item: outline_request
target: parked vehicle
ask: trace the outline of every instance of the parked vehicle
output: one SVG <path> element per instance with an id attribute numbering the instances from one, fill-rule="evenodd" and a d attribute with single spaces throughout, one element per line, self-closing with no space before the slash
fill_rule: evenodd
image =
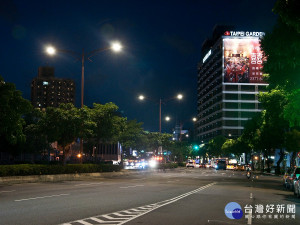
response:
<path id="1" fill-rule="evenodd" d="M 296 178 L 297 180 L 300 176 L 300 167 L 298 167 L 294 169 L 292 173 L 288 176 L 287 175 L 286 182 L 286 188 L 293 191 L 294 189 L 294 183 L 296 182 Z"/>
<path id="2" fill-rule="evenodd" d="M 296 180 L 295 178 L 294 189 L 294 195 L 296 195 L 299 199 L 300 195 L 300 178 L 299 176 Z"/>

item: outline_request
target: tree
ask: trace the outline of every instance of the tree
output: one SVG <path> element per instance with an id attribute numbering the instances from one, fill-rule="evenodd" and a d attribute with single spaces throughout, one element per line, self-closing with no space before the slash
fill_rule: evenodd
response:
<path id="1" fill-rule="evenodd" d="M 221 156 L 222 154 L 222 150 L 221 152 L 222 147 L 226 140 L 226 138 L 224 136 L 220 135 L 218 136 L 217 136 L 209 141 L 207 148 L 207 152 L 209 156 Z"/>
<path id="2" fill-rule="evenodd" d="M 141 143 L 144 136 L 143 133 L 142 123 L 139 123 L 135 120 L 126 121 L 126 122 L 125 126 L 121 133 L 119 137 L 119 140 L 122 145 L 123 148 L 134 148 L 143 149 L 142 143 Z"/>
<path id="3" fill-rule="evenodd" d="M 262 49 L 267 57 L 267 61 L 264 64 L 263 71 L 268 74 L 267 79 L 270 89 L 278 87 L 278 86 L 287 90 L 300 89 L 300 79 L 299 75 L 300 71 L 300 55 L 299 51 L 300 47 L 300 33 L 296 31 L 294 27 L 287 25 L 280 16 L 272 32 L 265 35 L 265 36 L 261 41 L 261 45 Z"/>
<path id="4" fill-rule="evenodd" d="M 298 152 L 300 151 L 300 131 L 294 129 L 291 131 L 287 132 L 285 136 L 286 138 L 286 148 L 288 152 L 292 152 L 291 163 L 290 167 L 293 168 L 294 168 L 295 164 L 295 161 L 297 153 Z"/>
<path id="5" fill-rule="evenodd" d="M 24 143 L 26 139 L 23 129 L 25 122 L 22 116 L 26 113 L 31 111 L 31 105 L 29 101 L 24 99 L 20 91 L 17 91 L 14 84 L 6 82 L 5 83 L 3 79 L 0 75 L 0 149 L 6 149 L 8 146 L 15 145 L 18 143 Z"/>
<path id="6" fill-rule="evenodd" d="M 104 105 L 94 103 L 93 105 L 92 114 L 92 120 L 95 124 L 94 131 L 93 131 L 96 142 L 102 141 L 105 142 L 116 142 L 124 129 L 125 129 L 126 123 L 126 118 L 118 116 L 117 114 L 118 106 L 111 102 Z"/>
<path id="7" fill-rule="evenodd" d="M 287 104 L 284 108 L 284 118 L 289 122 L 289 126 L 292 127 L 300 127 L 300 89 L 299 89 L 291 91 L 288 95 L 287 93 Z"/>
<path id="8" fill-rule="evenodd" d="M 285 139 L 284 136 L 285 132 L 289 129 L 288 122 L 284 119 L 283 112 L 284 108 L 287 103 L 286 95 L 284 91 L 279 89 L 274 89 L 266 93 L 262 93 L 259 95 L 259 99 L 262 104 L 264 109 L 265 109 L 264 114 L 264 120 L 261 128 L 260 141 L 261 148 L 266 150 L 265 151 L 266 156 L 270 155 L 271 149 L 276 149 L 276 148 L 280 149 L 280 157 L 277 163 L 277 167 L 276 172 L 280 174 L 280 165 L 283 160 L 284 156 Z"/>
<path id="9" fill-rule="evenodd" d="M 83 127 L 84 122 L 84 118 L 82 118 L 79 110 L 71 104 L 69 103 L 67 104 L 61 104 L 58 108 L 48 107 L 46 110 L 45 116 L 39 121 L 39 125 L 45 133 L 49 142 L 53 142 L 57 141 L 58 147 L 63 153 L 63 161 L 65 165 L 70 148 L 71 144 L 75 142 L 75 140 L 79 137 L 82 132 L 88 131 L 89 128 Z"/>
<path id="10" fill-rule="evenodd" d="M 26 141 L 24 145 L 19 146 L 20 149 L 25 153 L 39 154 L 45 151 L 46 150 L 50 150 L 50 146 L 47 140 L 47 137 L 38 123 L 44 115 L 46 113 L 39 109 L 33 109 L 32 111 L 24 115 L 24 119 L 26 123 L 26 125 L 24 128 L 24 133 L 26 136 Z"/>

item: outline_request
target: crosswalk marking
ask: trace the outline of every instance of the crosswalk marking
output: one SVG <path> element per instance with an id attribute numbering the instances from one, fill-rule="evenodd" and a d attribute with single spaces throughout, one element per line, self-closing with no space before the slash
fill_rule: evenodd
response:
<path id="1" fill-rule="evenodd" d="M 77 224 L 90 225 L 94 225 L 98 224 L 103 225 L 121 225 L 126 223 L 136 218 L 146 214 L 154 210 L 169 204 L 171 204 L 190 195 L 194 194 L 200 191 L 217 184 L 214 182 L 191 191 L 172 198 L 170 199 L 151 204 L 135 208 L 120 211 L 102 215 L 95 216 L 83 219 L 65 223 L 61 225 L 73 225 Z M 96 222 L 94 223 L 91 222 Z"/>

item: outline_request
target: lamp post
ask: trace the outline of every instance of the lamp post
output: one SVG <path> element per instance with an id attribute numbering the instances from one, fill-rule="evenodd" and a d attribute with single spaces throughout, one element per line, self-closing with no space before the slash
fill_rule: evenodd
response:
<path id="1" fill-rule="evenodd" d="M 182 139 L 182 129 L 184 122 L 188 121 L 189 120 L 185 120 L 181 122 L 180 125 L 180 134 L 179 141 L 183 140 Z M 197 122 L 197 118 L 195 117 L 194 117 L 190 120 L 194 123 Z M 190 135 L 186 136 L 186 137 L 190 137 L 188 136 Z"/>
<path id="2" fill-rule="evenodd" d="M 122 45 L 118 42 L 113 42 L 110 47 L 96 49 L 87 53 L 86 54 L 83 47 L 82 52 L 83 53 L 79 53 L 74 51 L 69 50 L 57 49 L 52 46 L 50 46 L 46 47 L 46 53 L 51 56 L 53 56 L 58 52 L 69 54 L 76 58 L 77 60 L 81 61 L 81 108 L 83 108 L 84 104 L 84 72 L 85 60 L 86 58 L 90 61 L 92 62 L 91 57 L 99 53 L 107 50 L 111 50 L 115 52 L 120 52 L 122 49 Z M 81 138 L 80 141 L 80 152 L 81 153 L 77 154 L 82 156 L 83 150 L 83 138 Z M 80 157 L 80 161 L 82 164 L 82 157 Z"/>
<path id="3" fill-rule="evenodd" d="M 181 100 L 183 99 L 183 95 L 181 94 L 179 94 L 175 97 L 174 97 L 164 100 L 161 98 L 160 98 L 158 103 L 159 105 L 159 133 L 161 133 L 161 120 L 162 122 L 161 115 L 162 103 L 166 103 L 172 100 L 176 99 Z M 153 100 L 147 97 L 147 98 L 143 95 L 141 95 L 137 98 L 142 101 L 146 99 L 154 102 Z M 170 121 L 170 117 L 166 117 L 167 122 L 169 119 Z"/>
<path id="4" fill-rule="evenodd" d="M 46 53 L 52 56 L 56 54 L 56 52 L 59 52 L 69 54 L 76 58 L 76 59 L 81 61 L 81 108 L 83 107 L 84 103 L 84 72 L 85 60 L 86 58 L 90 61 L 92 62 L 91 57 L 97 54 L 98 53 L 108 50 L 111 50 L 115 52 L 119 52 L 122 50 L 122 46 L 120 43 L 116 42 L 113 42 L 110 47 L 96 49 L 87 53 L 85 53 L 84 49 L 82 49 L 82 53 L 80 53 L 68 50 L 57 49 L 52 46 L 48 46 L 46 49 Z"/>

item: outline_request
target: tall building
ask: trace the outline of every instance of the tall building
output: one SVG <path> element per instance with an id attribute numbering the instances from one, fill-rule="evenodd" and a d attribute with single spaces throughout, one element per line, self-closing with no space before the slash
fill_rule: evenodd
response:
<path id="1" fill-rule="evenodd" d="M 59 106 L 59 104 L 64 103 L 71 103 L 75 104 L 75 83 L 73 80 L 69 79 L 55 78 L 54 73 L 54 67 L 43 66 L 45 67 L 39 67 L 38 72 L 38 76 L 32 80 L 31 87 L 31 101 L 33 106 L 38 108 L 55 107 Z"/>
<path id="2" fill-rule="evenodd" d="M 211 139 L 219 135 L 235 138 L 241 135 L 244 128 L 245 123 L 250 119 L 258 112 L 262 110 L 257 97 L 257 93 L 266 91 L 267 84 L 262 80 L 262 64 L 264 60 L 262 52 L 260 48 L 259 40 L 264 34 L 263 32 L 233 31 L 233 27 L 225 26 L 216 26 L 213 31 L 213 35 L 202 44 L 202 58 L 198 65 L 197 112 L 198 121 L 196 127 L 196 132 L 197 140 L 207 142 Z"/>

